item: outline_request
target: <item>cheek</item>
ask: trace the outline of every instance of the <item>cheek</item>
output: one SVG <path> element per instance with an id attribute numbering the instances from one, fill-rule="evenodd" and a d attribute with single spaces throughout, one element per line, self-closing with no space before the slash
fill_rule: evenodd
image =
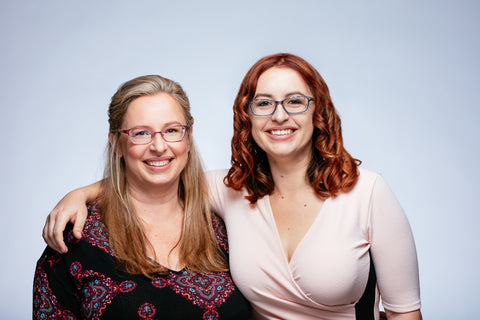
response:
<path id="1" fill-rule="evenodd" d="M 128 167 L 128 161 L 131 164 L 136 160 L 140 159 L 145 151 L 140 145 L 126 146 L 128 145 L 122 145 L 119 151 L 121 151 L 124 159 Z"/>
<path id="2" fill-rule="evenodd" d="M 307 120 L 305 124 L 308 129 L 309 130 L 311 135 L 313 135 L 314 128 L 313 121 L 314 120 L 311 119 Z"/>
<path id="3" fill-rule="evenodd" d="M 190 151 L 191 144 L 190 141 L 185 140 L 174 146 L 176 147 L 173 150 L 173 151 L 177 156 L 182 157 L 182 156 L 187 157 Z"/>
<path id="4" fill-rule="evenodd" d="M 255 120 L 256 121 L 251 121 L 251 133 L 256 143 L 257 141 L 259 139 L 260 135 L 263 131 L 263 124 L 261 121 Z"/>
<path id="5" fill-rule="evenodd" d="M 311 132 L 310 135 L 313 135 L 314 127 L 313 121 L 314 123 L 313 115 L 313 111 L 314 111 L 313 109 L 309 115 L 308 113 L 303 121 L 303 126 L 306 128 Z"/>

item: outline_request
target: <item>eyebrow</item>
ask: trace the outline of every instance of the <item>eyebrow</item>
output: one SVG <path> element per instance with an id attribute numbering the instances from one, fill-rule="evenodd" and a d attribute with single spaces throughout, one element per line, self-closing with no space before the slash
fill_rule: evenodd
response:
<path id="1" fill-rule="evenodd" d="M 185 125 L 180 122 L 175 120 L 176 121 L 171 121 L 164 124 L 163 124 L 162 128 L 167 128 L 171 126 L 180 125 Z M 130 128 L 141 128 L 152 129 L 152 126 L 148 125 L 147 125 L 139 124 L 141 125 L 136 125 Z"/>
<path id="2" fill-rule="evenodd" d="M 259 93 L 254 96 L 253 99 L 255 99 L 259 97 L 264 97 L 268 98 L 273 99 L 273 95 L 265 93 Z M 299 91 L 295 91 L 293 92 L 287 93 L 285 96 L 285 98 L 289 97 L 293 95 L 307 95 Z"/>

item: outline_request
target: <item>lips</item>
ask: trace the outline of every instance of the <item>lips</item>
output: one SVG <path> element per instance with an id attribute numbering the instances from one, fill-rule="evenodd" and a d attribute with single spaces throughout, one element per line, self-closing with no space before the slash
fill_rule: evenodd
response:
<path id="1" fill-rule="evenodd" d="M 162 167 L 168 165 L 171 161 L 171 159 L 167 159 L 169 160 L 164 160 L 148 161 L 148 160 L 144 162 L 147 164 L 147 165 L 155 167 Z"/>
<path id="2" fill-rule="evenodd" d="M 269 133 L 276 136 L 279 136 L 291 134 L 295 131 L 292 129 L 277 129 L 275 130 L 270 130 Z"/>

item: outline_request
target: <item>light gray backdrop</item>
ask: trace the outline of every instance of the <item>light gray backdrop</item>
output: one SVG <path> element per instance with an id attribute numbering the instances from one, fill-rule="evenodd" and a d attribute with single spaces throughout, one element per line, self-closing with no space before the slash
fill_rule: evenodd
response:
<path id="1" fill-rule="evenodd" d="M 478 232 L 480 219 L 478 204 L 480 173 L 478 168 L 479 148 L 480 6 L 478 1 L 287 1 L 283 0 L 261 1 L 63 1 L 3 0 L 0 4 L 0 91 L 1 117 L 0 198 L 3 206 L 1 228 L 2 257 L 0 267 L 0 318 L 5 319 L 27 319 L 31 317 L 32 282 L 35 264 L 44 248 L 41 232 L 47 214 L 67 191 L 100 179 L 103 169 L 103 152 L 107 139 L 106 110 L 111 96 L 122 82 L 143 74 L 159 74 L 180 81 L 189 95 L 196 120 L 194 134 L 207 169 L 228 168 L 232 128 L 232 103 L 244 74 L 256 60 L 270 53 L 289 52 L 303 56 L 319 70 L 326 80 L 343 121 L 345 143 L 348 150 L 363 162 L 363 167 L 383 173 L 404 207 L 414 231 L 419 257 L 424 319 L 478 319 L 480 252 Z"/>

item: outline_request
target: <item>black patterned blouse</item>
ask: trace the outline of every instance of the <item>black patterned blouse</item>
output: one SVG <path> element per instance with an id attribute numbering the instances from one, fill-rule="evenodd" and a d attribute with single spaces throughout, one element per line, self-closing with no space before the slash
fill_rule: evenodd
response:
<path id="1" fill-rule="evenodd" d="M 47 247 L 38 262 L 35 273 L 33 289 L 33 319 L 202 319 L 206 320 L 225 319 L 248 319 L 250 311 L 249 305 L 232 281 L 229 273 L 208 273 L 192 274 L 185 270 L 177 272 L 171 271 L 165 276 L 159 275 L 152 280 L 144 276 L 123 273 L 116 267 L 108 239 L 108 233 L 94 205 L 89 207 L 89 214 L 85 225 L 82 240 L 77 240 L 72 236 L 71 225 L 66 232 L 69 251 L 65 254 L 60 254 Z M 215 217 L 214 223 L 217 239 L 222 248 L 227 252 L 228 248 L 225 226 L 219 217 Z"/>

